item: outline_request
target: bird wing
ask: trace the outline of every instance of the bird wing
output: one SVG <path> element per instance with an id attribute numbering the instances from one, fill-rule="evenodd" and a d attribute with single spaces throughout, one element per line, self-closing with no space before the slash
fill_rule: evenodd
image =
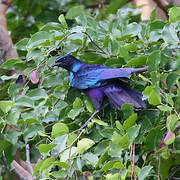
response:
<path id="1" fill-rule="evenodd" d="M 131 89 L 125 88 L 118 86 L 120 87 L 114 86 L 108 86 L 104 91 L 104 92 L 107 96 L 111 105 L 117 109 L 119 109 L 120 110 L 122 105 L 126 103 L 131 104 L 132 104 L 135 109 L 141 109 L 146 108 L 146 104 L 145 101 L 142 100 L 142 94 L 139 92 Z"/>
<path id="2" fill-rule="evenodd" d="M 105 66 L 99 65 L 88 65 L 86 66 L 81 68 L 78 72 L 74 73 L 74 76 L 71 82 L 71 85 L 76 88 L 79 89 L 85 89 L 90 88 L 99 87 L 107 83 L 106 79 L 107 80 L 108 80 L 116 78 L 126 77 L 130 75 L 133 72 L 134 68 L 109 68 Z"/>

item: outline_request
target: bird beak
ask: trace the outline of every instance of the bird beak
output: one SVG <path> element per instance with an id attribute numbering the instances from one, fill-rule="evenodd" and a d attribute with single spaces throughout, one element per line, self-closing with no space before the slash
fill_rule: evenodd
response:
<path id="1" fill-rule="evenodd" d="M 55 63 L 51 64 L 51 66 L 52 68 L 59 65 L 58 64 L 56 61 Z"/>

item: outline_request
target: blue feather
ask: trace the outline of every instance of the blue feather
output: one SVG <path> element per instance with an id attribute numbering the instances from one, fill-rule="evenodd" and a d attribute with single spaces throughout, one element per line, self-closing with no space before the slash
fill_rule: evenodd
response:
<path id="1" fill-rule="evenodd" d="M 106 66 L 93 64 L 85 64 L 80 61 L 71 55 L 67 54 L 57 58 L 55 64 L 52 66 L 58 66 L 67 69 L 69 72 L 69 77 L 71 86 L 84 92 L 90 98 L 93 103 L 96 110 L 100 108 L 101 101 L 103 100 L 104 96 L 107 96 L 111 105 L 117 109 L 121 109 L 121 106 L 125 103 L 133 104 L 135 109 L 145 108 L 146 106 L 145 102 L 142 99 L 142 94 L 139 92 L 123 87 L 123 83 L 117 85 L 118 79 L 122 78 L 122 82 L 127 79 L 127 77 L 133 73 L 142 72 L 146 71 L 148 67 L 136 68 L 110 68 Z"/>

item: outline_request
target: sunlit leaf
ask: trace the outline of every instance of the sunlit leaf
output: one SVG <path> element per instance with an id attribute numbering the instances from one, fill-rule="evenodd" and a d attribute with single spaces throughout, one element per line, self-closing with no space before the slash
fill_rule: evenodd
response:
<path id="1" fill-rule="evenodd" d="M 95 144 L 93 140 L 86 138 L 84 138 L 80 140 L 77 144 L 77 150 L 79 154 L 82 154 L 91 147 Z"/>
<path id="2" fill-rule="evenodd" d="M 55 138 L 59 136 L 61 136 L 65 134 L 68 134 L 69 133 L 69 129 L 67 125 L 63 123 L 55 123 L 57 124 L 53 125 L 52 130 L 52 134 L 51 134 L 53 138 Z"/>

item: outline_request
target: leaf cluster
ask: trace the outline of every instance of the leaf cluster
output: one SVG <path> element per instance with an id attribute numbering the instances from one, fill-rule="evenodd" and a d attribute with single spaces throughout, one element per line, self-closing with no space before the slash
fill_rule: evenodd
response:
<path id="1" fill-rule="evenodd" d="M 105 179 L 109 180 L 124 179 L 131 177 L 132 167 L 138 179 L 157 179 L 158 170 L 163 180 L 172 174 L 171 169 L 180 163 L 179 152 L 180 142 L 178 134 L 179 129 L 180 109 L 180 28 L 179 7 L 172 7 L 169 11 L 169 19 L 166 23 L 155 19 L 155 11 L 152 12 L 150 20 L 145 22 L 141 20 L 137 10 L 129 5 L 124 6 L 123 0 L 118 7 L 115 0 L 115 4 L 110 3 L 103 11 L 94 11 L 85 9 L 83 5 L 73 6 L 66 12 L 59 15 L 58 22 L 50 22 L 38 25 L 38 31 L 30 36 L 22 39 L 16 43 L 16 49 L 26 58 L 10 59 L 2 64 L 1 68 L 21 71 L 25 77 L 25 83 L 23 87 L 15 83 L 17 75 L 10 76 L 2 75 L 0 81 L 6 84 L 5 88 L 8 94 L 0 100 L 0 125 L 1 129 L 0 140 L 0 153 L 4 152 L 4 157 L 8 166 L 12 162 L 14 154 L 18 150 L 25 159 L 25 145 L 30 143 L 31 162 L 36 163 L 32 174 L 39 175 L 39 179 L 59 178 L 80 179 L 87 177 L 91 179 Z M 142 74 L 132 75 L 130 86 L 134 89 L 141 91 L 147 102 L 147 109 L 135 112 L 130 104 L 124 104 L 121 111 L 117 111 L 109 107 L 105 109 L 105 113 L 95 117 L 88 126 L 88 131 L 82 131 L 79 136 L 78 129 L 87 120 L 93 111 L 93 107 L 89 99 L 79 92 L 69 87 L 68 73 L 60 68 L 51 68 L 51 64 L 55 61 L 56 57 L 67 53 L 71 53 L 85 63 L 102 64 L 111 67 L 135 67 L 148 66 L 148 72 Z M 133 164 L 133 146 L 135 146 L 135 168 Z M 158 165 L 159 158 L 161 162 L 160 171 Z M 58 167 L 58 171 L 53 171 L 54 167 Z M 8 131 L 8 126 L 13 127 Z M 106 12 L 106 18 L 102 18 Z M 119 9 L 114 8 L 123 6 Z"/>

